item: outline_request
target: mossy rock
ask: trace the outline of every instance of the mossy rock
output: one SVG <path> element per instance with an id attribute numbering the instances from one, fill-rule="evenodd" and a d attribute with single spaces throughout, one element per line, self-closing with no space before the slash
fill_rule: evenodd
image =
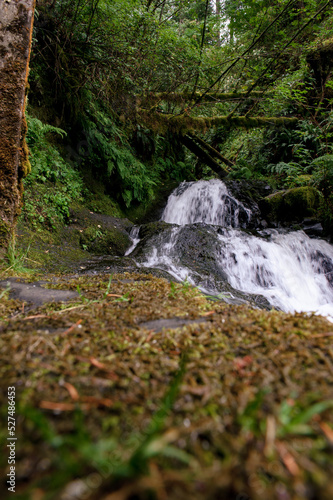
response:
<path id="1" fill-rule="evenodd" d="M 89 226 L 80 234 L 80 243 L 83 249 L 88 251 L 97 255 L 103 255 L 120 256 L 124 255 L 126 250 L 131 245 L 131 240 L 127 232 L 123 229 L 115 227 L 113 228 L 103 228 L 99 225 L 97 226 Z"/>
<path id="2" fill-rule="evenodd" d="M 98 194 L 91 194 L 87 202 L 86 206 L 89 210 L 93 210 L 95 213 L 109 215 L 115 217 L 122 218 L 120 217 L 125 217 L 122 211 L 117 203 L 105 194 L 100 193 Z"/>
<path id="3" fill-rule="evenodd" d="M 300 222 L 306 217 L 315 217 L 320 205 L 321 195 L 319 191 L 312 187 L 305 186 L 277 192 L 270 195 L 261 200 L 260 207 L 263 217 L 271 221 L 278 222 Z"/>
<path id="4" fill-rule="evenodd" d="M 157 222 L 152 222 L 145 224 L 140 227 L 140 230 L 139 235 L 140 239 L 147 239 L 162 232 L 166 230 L 171 226 L 167 223 L 163 221 L 155 221 Z"/>
<path id="5" fill-rule="evenodd" d="M 145 205 L 141 203 L 137 205 L 132 206 L 125 211 L 128 218 L 136 224 L 145 224 L 156 221 L 159 221 L 162 215 L 164 209 L 167 204 L 168 198 L 172 192 L 179 184 L 179 182 L 174 180 L 169 180 L 155 190 L 154 195 L 154 199 Z"/>

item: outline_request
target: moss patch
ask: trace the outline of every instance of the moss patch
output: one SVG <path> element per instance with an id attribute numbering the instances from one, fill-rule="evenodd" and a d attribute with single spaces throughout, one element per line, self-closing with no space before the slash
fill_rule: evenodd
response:
<path id="1" fill-rule="evenodd" d="M 260 201 L 260 207 L 263 217 L 276 222 L 301 222 L 306 217 L 312 217 L 316 215 L 320 205 L 321 196 L 318 190 L 312 187 L 306 186 L 289 189 L 285 191 L 281 191 L 271 194 Z"/>
<path id="2" fill-rule="evenodd" d="M 126 250 L 130 245 L 131 241 L 128 234 L 125 230 L 117 228 L 116 227 L 111 229 L 103 228 L 101 224 L 90 226 L 80 233 L 80 243 L 82 248 L 96 255 L 124 256 Z"/>
<path id="3" fill-rule="evenodd" d="M 25 312 L 22 303 L 12 301 L 4 294 L 0 308 L 2 317 L 0 343 L 2 361 L 0 370 L 1 404 L 4 417 L 8 405 L 7 387 L 14 386 L 16 390 L 16 434 L 21 438 L 17 441 L 16 484 L 22 498 L 56 499 L 66 497 L 69 491 L 86 491 L 84 499 L 102 499 L 111 492 L 118 499 L 139 498 L 143 500 L 155 498 L 208 500 L 238 498 L 262 500 L 288 498 L 328 500 L 333 493 L 331 480 L 333 469 L 331 451 L 333 426 L 332 399 L 331 325 L 323 318 L 301 314 L 293 315 L 275 311 L 263 311 L 208 302 L 198 291 L 187 285 L 171 284 L 165 280 L 146 275 L 123 273 L 109 278 L 104 275 L 76 277 L 49 277 L 57 288 L 79 290 L 82 298 L 66 305 L 47 304 L 32 312 Z M 173 317 L 206 320 L 179 328 L 155 332 L 140 325 L 144 322 Z M 8 449 L 3 449 L 0 473 L 6 478 Z"/>

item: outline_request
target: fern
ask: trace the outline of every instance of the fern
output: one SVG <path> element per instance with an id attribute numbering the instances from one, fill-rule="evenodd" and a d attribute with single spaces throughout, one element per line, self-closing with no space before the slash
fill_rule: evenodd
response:
<path id="1" fill-rule="evenodd" d="M 42 123 L 39 119 L 31 117 L 27 114 L 27 120 L 28 130 L 27 141 L 29 146 L 32 147 L 37 143 L 40 145 L 42 144 L 46 145 L 47 141 L 45 137 L 48 133 L 54 133 L 60 135 L 63 139 L 67 134 L 62 128 L 58 128 L 48 124 Z"/>
<path id="2" fill-rule="evenodd" d="M 313 180 L 313 184 L 324 191 L 332 191 L 333 187 L 333 154 L 327 154 L 319 157 L 312 161 L 311 165 L 314 169 Z"/>
<path id="3" fill-rule="evenodd" d="M 291 175 L 297 175 L 301 173 L 302 169 L 302 167 L 298 164 L 294 162 L 287 163 L 283 162 L 280 162 L 276 164 L 268 164 L 267 169 L 272 173 L 281 174 L 290 176 Z"/>
<path id="4" fill-rule="evenodd" d="M 90 117 L 84 124 L 86 135 L 90 144 L 90 158 L 94 160 L 95 165 L 104 170 L 110 178 L 115 177 L 120 185 L 120 194 L 123 201 L 128 208 L 134 201 L 145 202 L 153 198 L 154 193 L 153 188 L 156 184 L 152 177 L 151 173 L 145 164 L 136 158 L 129 144 L 121 131 L 114 123 L 111 117 L 102 111 L 94 104 L 90 110 Z"/>
<path id="5" fill-rule="evenodd" d="M 24 197 L 24 204 L 22 216 L 31 224 L 36 227 L 41 224 L 54 227 L 60 222 L 65 222 L 69 215 L 69 207 L 71 202 L 82 197 L 83 183 L 79 174 L 70 164 L 66 162 L 54 144 L 50 143 L 48 136 L 49 133 L 55 133 L 63 138 L 66 134 L 66 132 L 56 127 L 43 123 L 37 118 L 28 117 L 27 121 L 28 125 L 27 141 L 30 151 L 31 172 L 24 181 L 25 190 Z"/>

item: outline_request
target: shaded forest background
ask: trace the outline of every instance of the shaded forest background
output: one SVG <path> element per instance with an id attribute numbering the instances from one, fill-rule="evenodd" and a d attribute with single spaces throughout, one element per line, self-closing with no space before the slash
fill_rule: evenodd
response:
<path id="1" fill-rule="evenodd" d="M 184 146 L 184 137 L 190 134 L 198 146 L 201 140 L 221 155 L 214 160 L 234 179 L 264 179 L 275 189 L 312 185 L 322 193 L 321 218 L 328 232 L 332 230 L 333 140 L 333 30 L 331 2 L 311 0 L 297 1 L 255 0 L 218 2 L 182 0 L 125 0 L 114 2 L 103 0 L 38 0 L 36 7 L 28 98 L 28 143 L 31 154 L 32 173 L 25 180 L 23 219 L 35 228 L 42 226 L 51 228 L 68 220 L 70 204 L 81 200 L 90 210 L 117 215 L 127 215 L 135 221 L 166 191 L 182 180 L 194 180 L 215 175 L 209 166 Z M 292 117 L 291 126 L 284 120 Z"/>

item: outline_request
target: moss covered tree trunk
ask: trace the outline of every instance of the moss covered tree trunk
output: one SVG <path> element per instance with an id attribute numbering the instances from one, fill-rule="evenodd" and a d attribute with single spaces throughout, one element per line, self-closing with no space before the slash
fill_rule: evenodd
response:
<path id="1" fill-rule="evenodd" d="M 27 83 L 35 0 L 0 0 L 0 257 L 3 256 L 13 233 L 17 217 L 20 211 L 22 194 L 22 179 L 29 171 L 28 149 L 25 142 L 26 124 L 24 116 L 25 100 L 25 91 Z"/>

